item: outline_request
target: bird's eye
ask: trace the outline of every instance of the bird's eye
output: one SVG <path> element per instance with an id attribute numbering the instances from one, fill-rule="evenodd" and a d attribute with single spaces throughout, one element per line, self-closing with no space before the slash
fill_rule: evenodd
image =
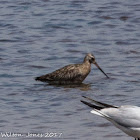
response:
<path id="1" fill-rule="evenodd" d="M 91 61 L 94 61 L 94 58 L 91 58 Z"/>

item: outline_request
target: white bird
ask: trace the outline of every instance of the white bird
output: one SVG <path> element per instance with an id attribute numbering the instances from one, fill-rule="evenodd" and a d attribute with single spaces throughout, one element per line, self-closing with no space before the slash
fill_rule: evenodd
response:
<path id="1" fill-rule="evenodd" d="M 97 101 L 94 100 L 88 97 L 82 96 L 85 98 L 93 102 L 94 104 L 89 103 L 91 102 L 81 101 L 81 102 L 94 109 L 90 112 L 92 113 L 100 116 L 106 119 L 111 122 L 118 128 L 128 135 L 135 138 L 135 140 L 140 140 L 140 107 L 136 106 L 128 105 L 120 106 L 120 107 L 107 104 Z M 97 105 L 94 105 L 95 104 Z"/>

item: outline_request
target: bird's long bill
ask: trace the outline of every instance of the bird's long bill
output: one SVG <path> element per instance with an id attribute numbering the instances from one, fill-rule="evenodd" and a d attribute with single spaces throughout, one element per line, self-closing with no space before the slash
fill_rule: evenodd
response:
<path id="1" fill-rule="evenodd" d="M 94 63 L 101 72 L 108 78 L 109 78 L 106 73 L 102 70 L 96 62 Z"/>

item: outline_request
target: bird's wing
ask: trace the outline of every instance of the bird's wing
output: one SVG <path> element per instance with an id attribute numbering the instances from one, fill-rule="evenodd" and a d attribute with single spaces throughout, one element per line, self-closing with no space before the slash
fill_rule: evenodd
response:
<path id="1" fill-rule="evenodd" d="M 102 113 L 106 115 L 112 120 L 122 126 L 132 128 L 140 128 L 140 107 L 134 106 L 122 106 L 118 108 L 108 108 L 100 110 L 101 112 Z"/>
<path id="2" fill-rule="evenodd" d="M 58 81 L 56 80 L 71 80 L 79 77 L 80 75 L 81 77 L 81 74 L 78 68 L 80 67 L 77 67 L 81 64 L 78 65 L 74 64 L 72 65 L 68 65 L 51 73 L 44 76 L 48 79 L 47 80 L 53 81 L 54 80 Z"/>

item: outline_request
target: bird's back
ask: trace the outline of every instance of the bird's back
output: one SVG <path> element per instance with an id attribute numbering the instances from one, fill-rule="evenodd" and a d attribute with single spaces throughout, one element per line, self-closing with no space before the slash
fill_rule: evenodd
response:
<path id="1" fill-rule="evenodd" d="M 81 64 L 74 64 L 68 65 L 57 70 L 51 73 L 41 76 L 36 78 L 36 80 L 44 81 L 44 82 L 46 81 L 53 84 L 72 84 L 81 83 L 86 77 L 90 71 L 90 68 L 87 67 L 87 68 L 83 65 L 83 63 Z M 86 70 L 84 69 L 86 68 Z"/>
<path id="2" fill-rule="evenodd" d="M 139 127 L 140 129 L 140 107 L 134 106 L 128 106 L 124 105 L 126 106 L 121 106 L 118 108 L 111 108 L 103 109 L 102 112 L 106 114 L 115 121 L 120 124 L 124 126 L 131 127 Z"/>

